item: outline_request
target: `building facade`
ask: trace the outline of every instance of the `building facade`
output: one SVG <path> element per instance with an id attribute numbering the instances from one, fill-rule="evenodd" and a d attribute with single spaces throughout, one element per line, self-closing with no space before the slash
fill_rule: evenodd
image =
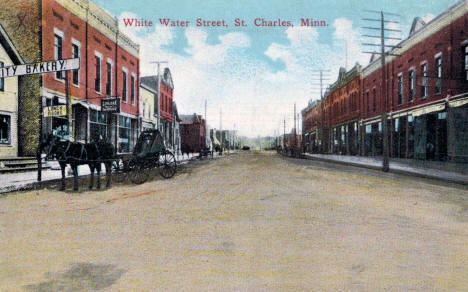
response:
<path id="1" fill-rule="evenodd" d="M 354 155 L 379 156 L 383 154 L 384 126 L 388 129 L 389 152 L 391 157 L 397 158 L 461 162 L 468 162 L 468 30 L 468 1 L 462 1 L 451 7 L 428 23 L 419 18 L 415 18 L 408 37 L 385 57 L 385 65 L 382 69 L 380 58 L 372 58 L 370 64 L 364 68 L 356 66 L 348 72 L 340 70 L 338 81 L 329 87 L 325 99 L 325 109 L 322 113 L 325 121 L 323 129 L 329 128 L 331 134 L 327 153 Z M 317 129 L 311 117 L 319 115 L 319 104 L 307 107 L 303 112 L 304 122 L 304 134 L 311 133 Z M 306 148 L 310 152 L 317 152 L 317 149 Z"/>
<path id="2" fill-rule="evenodd" d="M 146 76 L 141 78 L 142 84 L 156 92 L 156 98 L 154 101 L 154 114 L 160 124 L 159 129 L 164 137 L 168 147 L 173 148 L 174 138 L 174 111 L 173 107 L 174 103 L 174 85 L 169 68 L 165 68 L 163 73 L 160 77 L 160 83 L 158 80 L 158 76 Z M 158 89 L 158 82 L 160 87 Z M 159 120 L 158 117 L 158 112 L 159 114 Z"/>
<path id="3" fill-rule="evenodd" d="M 119 30 L 118 21 L 103 9 L 90 1 L 58 0 L 26 0 L 19 3 L 4 4 L 9 8 L 0 15 L 7 26 L 15 35 L 14 40 L 21 52 L 25 51 L 26 62 L 33 62 L 80 57 L 80 69 L 74 71 L 50 73 L 39 76 L 27 78 L 28 82 L 20 90 L 24 90 L 24 98 L 20 104 L 22 119 L 20 123 L 20 136 L 25 145 L 19 146 L 24 155 L 33 155 L 36 151 L 39 132 L 38 96 L 42 96 L 42 106 L 65 105 L 68 92 L 70 108 L 70 117 L 43 118 L 43 134 L 54 133 L 76 141 L 88 142 L 99 139 L 105 139 L 115 144 L 119 152 L 130 152 L 138 134 L 139 98 L 139 46 L 133 42 Z M 120 113 L 101 113 L 101 100 L 107 98 L 120 98 Z M 20 14 L 25 33 L 19 35 L 17 26 L 21 27 L 17 20 Z M 0 0 L 4 2 L 11 2 L 8 0 Z"/>
<path id="4" fill-rule="evenodd" d="M 19 95 L 18 88 L 19 77 L 11 77 L 9 78 L 0 78 L 0 150 L 0 158 L 12 157 L 16 157 L 18 153 L 18 99 Z M 16 49 L 12 41 L 2 25 L 0 25 L 0 69 L 3 67 L 22 64 L 23 60 Z"/>
<path id="5" fill-rule="evenodd" d="M 182 148 L 186 147 L 190 148 L 193 152 L 199 152 L 207 147 L 206 142 L 206 125 L 205 121 L 201 115 L 194 114 L 190 115 L 180 115 L 180 132 Z"/>

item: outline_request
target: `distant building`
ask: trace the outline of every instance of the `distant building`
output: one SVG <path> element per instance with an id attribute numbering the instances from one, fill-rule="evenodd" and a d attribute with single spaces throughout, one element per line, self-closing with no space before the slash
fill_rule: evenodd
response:
<path id="1" fill-rule="evenodd" d="M 174 121 L 173 106 L 173 102 L 174 86 L 171 74 L 169 68 L 165 68 L 163 73 L 160 77 L 160 88 L 158 88 L 158 75 L 146 76 L 141 78 L 142 85 L 156 92 L 156 97 L 154 105 L 154 113 L 157 119 L 158 109 L 159 105 L 160 120 L 160 130 L 164 137 L 166 142 L 172 147 L 173 141 L 173 125 Z"/>
<path id="2" fill-rule="evenodd" d="M 192 115 L 180 115 L 181 120 L 180 124 L 181 144 L 187 146 L 195 152 L 199 152 L 207 147 L 206 142 L 206 126 L 205 121 L 201 115 L 194 114 Z"/>

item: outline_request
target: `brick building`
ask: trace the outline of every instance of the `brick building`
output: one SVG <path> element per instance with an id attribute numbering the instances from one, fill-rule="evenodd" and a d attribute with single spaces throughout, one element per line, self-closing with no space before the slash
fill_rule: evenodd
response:
<path id="1" fill-rule="evenodd" d="M 350 71 L 346 72 L 345 68 L 340 68 L 337 81 L 330 86 L 328 93 L 325 98 L 326 123 L 330 129 L 329 142 L 329 151 L 333 153 L 353 155 L 358 154 L 359 150 L 359 137 L 358 122 L 360 115 L 361 87 L 361 66 L 357 63 Z"/>
<path id="2" fill-rule="evenodd" d="M 307 107 L 301 111 L 302 117 L 302 123 L 304 147 L 304 151 L 310 153 L 321 153 L 326 152 L 325 149 L 328 149 L 328 136 L 325 131 L 325 117 L 323 113 L 325 103 L 320 100 L 316 100 L 314 101 L 310 101 Z"/>
<path id="3" fill-rule="evenodd" d="M 408 37 L 386 56 L 384 69 L 379 58 L 372 58 L 370 64 L 364 68 L 355 67 L 350 72 L 340 71 L 338 81 L 329 88 L 325 98 L 324 129 L 330 128 L 330 142 L 329 153 L 350 154 L 358 154 L 372 156 L 383 155 L 383 120 L 389 130 L 390 157 L 462 162 L 468 162 L 468 29 L 468 1 L 462 1 L 448 9 L 428 23 L 419 18 L 415 18 Z M 318 115 L 317 105 L 306 108 L 303 117 Z M 305 122 L 304 133 L 316 130 L 314 124 Z"/>
<path id="4" fill-rule="evenodd" d="M 142 84 L 156 92 L 156 97 L 154 107 L 154 113 L 157 118 L 158 112 L 158 107 L 159 105 L 160 123 L 160 130 L 164 137 L 166 142 L 172 147 L 175 140 L 174 139 L 175 132 L 174 123 L 174 108 L 173 110 L 174 102 L 174 85 L 171 73 L 169 68 L 165 68 L 163 73 L 160 77 L 159 90 L 158 87 L 158 76 L 146 76 L 141 78 Z M 161 99 L 158 102 L 158 96 Z"/>
<path id="5" fill-rule="evenodd" d="M 138 132 L 139 99 L 139 46 L 133 42 L 119 30 L 118 21 L 103 9 L 90 1 L 58 0 L 26 0 L 21 2 L 3 3 L 9 8 L 0 15 L 8 30 L 14 34 L 13 40 L 28 62 L 43 61 L 79 57 L 81 62 L 79 70 L 68 72 L 69 94 L 71 103 L 70 130 L 66 118 L 44 118 L 44 133 L 69 133 L 70 139 L 80 141 L 91 141 L 104 138 L 114 143 L 120 153 L 131 151 Z M 66 104 L 65 72 L 57 72 L 35 77 L 25 78 L 27 82 L 22 88 L 24 97 L 20 106 L 23 118 L 20 135 L 26 145 L 20 146 L 24 154 L 32 155 L 35 151 L 38 134 L 38 120 L 38 96 L 42 96 L 43 106 Z M 119 97 L 121 102 L 121 111 L 118 115 L 100 112 L 101 100 L 110 97 Z M 18 19 L 21 15 L 25 35 L 18 34 Z M 0 0 L 2 2 L 12 2 L 9 0 Z"/>
<path id="6" fill-rule="evenodd" d="M 182 148 L 186 145 L 195 152 L 199 152 L 206 147 L 206 124 L 204 120 L 201 115 L 194 114 L 192 115 L 180 115 L 180 132 Z"/>

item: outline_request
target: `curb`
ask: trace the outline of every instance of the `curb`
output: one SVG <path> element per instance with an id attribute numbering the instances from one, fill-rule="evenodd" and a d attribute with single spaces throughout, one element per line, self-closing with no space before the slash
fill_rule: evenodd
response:
<path id="1" fill-rule="evenodd" d="M 446 178 L 438 176 L 421 173 L 414 171 L 407 171 L 399 169 L 395 169 L 390 166 L 389 172 L 392 173 L 405 175 L 435 180 L 448 183 L 453 183 L 463 185 L 465 186 L 468 185 L 468 180 L 450 178 Z M 332 159 L 313 157 L 308 156 L 304 155 L 303 157 L 304 159 L 335 163 L 336 164 L 345 165 L 362 168 L 377 170 L 381 171 L 382 168 L 379 166 L 370 165 L 351 162 L 339 161 Z"/>
<path id="2" fill-rule="evenodd" d="M 32 182 L 19 186 L 11 186 L 0 188 L 0 197 L 6 196 L 10 193 L 15 192 L 21 192 L 34 190 L 41 189 L 48 185 L 59 183 L 61 183 L 61 178 L 53 178 L 55 179 L 50 179 L 39 182 Z M 176 162 L 178 165 L 187 164 L 193 159 L 189 158 L 190 159 L 184 159 Z M 88 179 L 90 176 L 90 174 L 83 175 L 78 175 L 78 179 Z M 66 183 L 70 180 L 73 180 L 73 176 L 65 177 Z M 105 177 L 105 173 L 102 174 L 101 178 Z M 101 190 L 107 189 L 104 186 Z"/>

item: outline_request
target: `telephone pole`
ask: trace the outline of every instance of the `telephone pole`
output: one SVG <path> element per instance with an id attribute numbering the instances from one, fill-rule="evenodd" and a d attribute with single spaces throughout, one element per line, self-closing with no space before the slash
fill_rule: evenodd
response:
<path id="1" fill-rule="evenodd" d="M 365 12 L 377 14 L 381 17 L 377 19 L 369 18 L 363 18 L 364 21 L 380 22 L 380 27 L 370 26 L 362 27 L 363 29 L 380 31 L 380 36 L 376 35 L 363 35 L 363 37 L 374 38 L 380 39 L 380 53 L 373 51 L 372 52 L 366 51 L 363 53 L 380 54 L 381 68 L 381 76 L 382 80 L 381 87 L 381 97 L 384 102 L 383 114 L 381 115 L 381 119 L 383 142 L 383 151 L 382 171 L 387 172 L 389 171 L 389 132 L 387 120 L 388 119 L 387 114 L 388 109 L 387 79 L 385 65 L 386 64 L 385 59 L 386 55 L 397 55 L 386 52 L 386 48 L 390 48 L 391 50 L 399 46 L 387 45 L 386 46 L 385 39 L 395 40 L 399 40 L 402 38 L 393 37 L 386 37 L 385 32 L 401 32 L 401 30 L 385 28 L 385 24 L 390 23 L 399 24 L 399 21 L 389 20 L 385 20 L 385 15 L 395 16 L 399 16 L 401 15 L 381 11 L 365 10 Z M 370 43 L 363 43 L 364 46 L 379 46 L 378 44 Z"/>
<path id="2" fill-rule="evenodd" d="M 153 64 L 157 64 L 157 100 L 158 98 L 157 105 L 157 126 L 159 131 L 161 131 L 160 122 L 160 107 L 161 103 L 160 98 L 161 94 L 160 93 L 160 86 L 161 80 L 160 69 L 160 65 L 163 64 L 168 64 L 168 61 L 154 61 L 149 63 Z"/>

